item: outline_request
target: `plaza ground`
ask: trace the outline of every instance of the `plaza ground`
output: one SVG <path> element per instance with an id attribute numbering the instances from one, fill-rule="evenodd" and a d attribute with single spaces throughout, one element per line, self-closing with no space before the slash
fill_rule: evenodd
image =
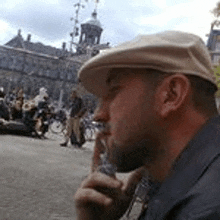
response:
<path id="1" fill-rule="evenodd" d="M 76 220 L 76 215 L 73 197 L 82 180 L 87 176 L 89 172 L 94 142 L 86 142 L 82 149 L 78 149 L 71 147 L 60 147 L 59 144 L 63 137 L 49 133 L 46 139 L 43 140 L 29 137 L 12 135 L 0 135 L 0 159 L 1 163 L 0 170 L 0 184 L 1 182 L 0 193 L 1 197 L 0 204 L 0 220 Z M 119 175 L 122 179 L 125 175 Z M 132 220 L 137 218 L 128 218 Z"/>

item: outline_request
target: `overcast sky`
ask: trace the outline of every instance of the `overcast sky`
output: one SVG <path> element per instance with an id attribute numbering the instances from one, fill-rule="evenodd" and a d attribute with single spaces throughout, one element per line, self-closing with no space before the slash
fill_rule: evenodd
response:
<path id="1" fill-rule="evenodd" d="M 189 32 L 197 34 L 206 42 L 207 38 L 206 35 L 210 30 L 210 24 L 214 18 L 210 12 L 216 5 L 217 0 L 126 0 L 100 0 L 98 7 L 98 17 L 104 30 L 102 36 L 101 43 L 110 42 L 110 45 L 114 46 L 124 41 L 133 39 L 137 34 L 149 34 L 167 30 L 177 30 Z M 69 19 L 75 15 L 75 9 L 73 5 L 80 0 L 2 0 L 0 7 L 0 44 L 2 45 L 17 35 L 18 28 L 22 30 L 22 35 L 26 40 L 27 34 L 32 34 L 32 42 L 41 42 L 47 45 L 55 46 L 61 48 L 62 42 L 68 42 L 69 48 L 70 35 L 68 34 L 72 31 L 73 23 Z M 79 20 L 82 23 L 90 17 L 95 7 L 94 0 L 89 0 L 88 4 L 83 0 L 82 1 L 86 7 L 80 11 Z"/>

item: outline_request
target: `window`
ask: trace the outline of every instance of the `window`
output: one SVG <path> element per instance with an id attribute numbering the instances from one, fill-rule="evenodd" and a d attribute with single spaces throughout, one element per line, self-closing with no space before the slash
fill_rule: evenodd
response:
<path id="1" fill-rule="evenodd" d="M 220 51 L 220 41 L 217 41 L 215 45 L 215 51 Z"/>

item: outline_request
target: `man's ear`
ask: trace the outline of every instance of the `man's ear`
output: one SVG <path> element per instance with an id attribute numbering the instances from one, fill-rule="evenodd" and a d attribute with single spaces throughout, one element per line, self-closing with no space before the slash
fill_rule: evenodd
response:
<path id="1" fill-rule="evenodd" d="M 184 75 L 182 74 L 175 74 L 165 78 L 161 84 L 158 87 L 156 91 L 155 97 L 156 103 L 156 108 L 157 112 L 161 117 L 165 118 L 169 116 L 172 113 L 176 111 L 180 110 L 180 107 L 189 100 L 189 96 L 191 88 L 189 79 Z"/>

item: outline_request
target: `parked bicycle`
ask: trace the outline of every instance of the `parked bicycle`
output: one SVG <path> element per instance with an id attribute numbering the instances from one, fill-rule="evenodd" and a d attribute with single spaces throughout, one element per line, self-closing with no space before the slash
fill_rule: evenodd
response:
<path id="1" fill-rule="evenodd" d="M 67 117 L 65 111 L 63 110 L 59 110 L 58 112 L 54 113 L 53 117 L 51 119 L 49 128 L 51 131 L 52 132 L 56 134 L 64 134 L 66 130 Z"/>
<path id="2" fill-rule="evenodd" d="M 83 118 L 83 123 L 84 127 L 85 137 L 86 141 L 91 141 L 95 139 L 95 134 L 98 132 L 99 128 L 99 123 L 98 123 L 94 121 L 93 120 L 93 115 L 91 114 L 89 114 Z"/>

